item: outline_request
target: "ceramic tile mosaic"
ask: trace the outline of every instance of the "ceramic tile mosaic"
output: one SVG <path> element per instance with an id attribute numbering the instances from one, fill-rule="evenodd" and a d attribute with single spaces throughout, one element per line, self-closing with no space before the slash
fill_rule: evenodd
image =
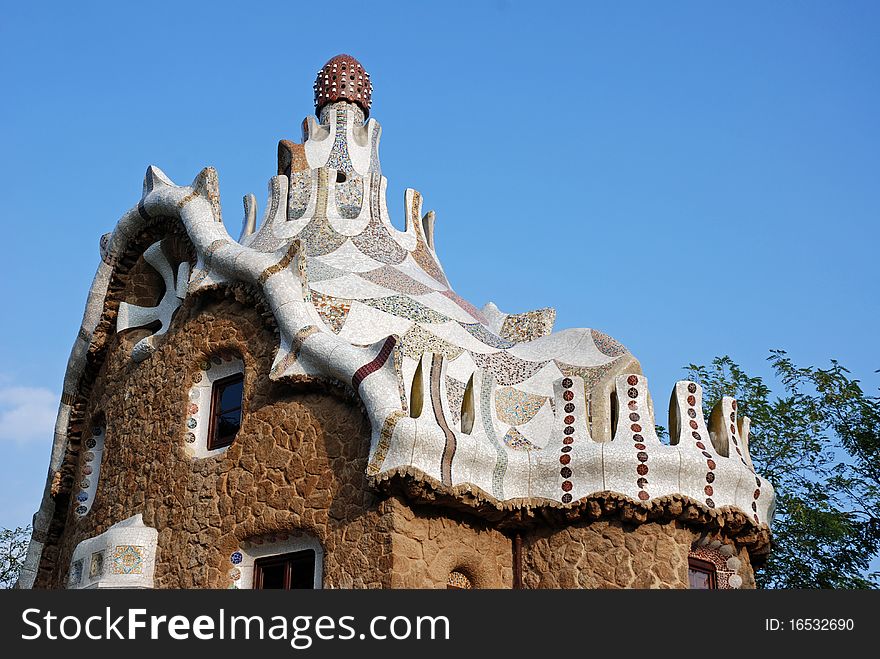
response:
<path id="1" fill-rule="evenodd" d="M 612 370 L 614 363 L 612 362 L 597 366 L 589 367 L 575 366 L 556 360 L 554 361 L 562 374 L 570 377 L 577 376 L 583 379 L 587 388 L 590 389 L 602 379 L 606 374 Z"/>
<path id="2" fill-rule="evenodd" d="M 559 456 L 560 500 L 566 504 L 571 503 L 575 495 L 572 492 L 574 488 L 573 477 L 576 469 L 580 466 L 571 460 L 575 442 L 583 443 L 587 439 L 582 436 L 578 437 L 575 426 L 578 420 L 578 416 L 582 416 L 582 407 L 579 403 L 583 398 L 581 383 L 577 382 L 571 377 L 567 376 L 561 380 L 555 390 L 570 407 L 564 411 L 566 415 L 562 420 L 562 430 L 563 438 Z"/>
<path id="3" fill-rule="evenodd" d="M 532 376 L 543 367 L 545 363 L 527 361 L 516 358 L 505 352 L 498 352 L 490 354 L 471 353 L 474 362 L 481 368 L 491 372 L 500 385 L 516 385 Z"/>
<path id="4" fill-rule="evenodd" d="M 452 462 L 456 453 L 457 443 L 456 436 L 449 427 L 444 412 L 444 408 L 441 393 L 441 385 L 444 377 L 443 370 L 443 356 L 439 354 L 432 354 L 431 358 L 430 373 L 429 372 L 431 406 L 434 418 L 444 435 L 444 447 L 440 465 L 441 481 L 446 486 L 452 486 Z"/>
<path id="5" fill-rule="evenodd" d="M 466 386 L 466 383 L 446 375 L 445 382 L 447 399 L 449 403 L 450 408 L 449 412 L 453 422 L 457 426 L 461 423 L 461 408 Z"/>
<path id="6" fill-rule="evenodd" d="M 514 427 L 511 427 L 507 432 L 503 438 L 504 444 L 515 450 L 531 450 L 537 448 Z"/>
<path id="7" fill-rule="evenodd" d="M 83 540 L 74 548 L 71 562 L 71 566 L 78 566 L 79 578 L 76 583 L 69 584 L 68 588 L 152 588 L 155 565 L 155 553 L 158 540 L 158 531 L 143 524 L 143 517 L 139 514 L 115 524 L 99 535 Z"/>
<path id="8" fill-rule="evenodd" d="M 464 311 L 472 318 L 478 321 L 484 325 L 487 323 L 486 318 L 482 311 L 450 289 L 439 291 L 439 292 L 459 306 Z"/>
<path id="9" fill-rule="evenodd" d="M 89 573 L 89 579 L 96 579 L 102 577 L 104 573 L 104 552 L 95 552 L 91 554 Z"/>
<path id="10" fill-rule="evenodd" d="M 498 336 L 490 331 L 484 326 L 478 323 L 459 323 L 465 330 L 475 338 L 489 346 L 502 349 L 513 347 L 514 343 Z"/>
<path id="11" fill-rule="evenodd" d="M 185 294 L 186 286 L 190 276 L 189 263 L 173 264 L 169 262 L 166 252 L 162 248 L 162 240 L 149 246 L 143 253 L 143 258 L 163 279 L 165 290 L 158 304 L 154 307 L 144 307 L 123 302 L 119 303 L 116 323 L 117 331 L 147 326 L 158 321 L 161 326 L 149 336 L 141 340 L 133 347 L 131 355 L 134 361 L 140 361 L 149 356 L 155 348 L 156 339 L 166 333 L 173 317 L 183 300 L 177 294 Z"/>
<path id="12" fill-rule="evenodd" d="M 337 211 L 342 218 L 351 219 L 357 218 L 360 214 L 363 204 L 364 180 L 360 177 L 354 177 L 344 182 L 336 184 L 335 197 Z"/>
<path id="13" fill-rule="evenodd" d="M 70 570 L 68 580 L 68 588 L 75 588 L 81 584 L 83 575 L 83 560 L 81 559 L 73 563 Z"/>
<path id="14" fill-rule="evenodd" d="M 356 274 L 350 273 L 340 277 L 312 283 L 310 289 L 332 297 L 351 299 L 367 299 L 387 297 L 395 295 L 395 292 L 377 284 L 370 282 Z"/>
<path id="15" fill-rule="evenodd" d="M 397 295 L 383 298 L 361 300 L 363 303 L 380 310 L 393 315 L 407 318 L 417 323 L 442 323 L 448 321 L 447 317 L 406 296 Z"/>
<path id="16" fill-rule="evenodd" d="M 421 268 L 431 277 L 441 283 L 448 285 L 448 282 L 442 269 L 429 248 L 424 242 L 419 241 L 416 247 L 411 253 L 412 257 Z"/>
<path id="17" fill-rule="evenodd" d="M 348 237 L 340 234 L 334 230 L 325 215 L 314 219 L 308 223 L 302 231 L 297 234 L 297 238 L 302 241 L 306 254 L 310 257 L 325 255 L 335 251 L 347 241 Z"/>
<path id="18" fill-rule="evenodd" d="M 447 580 L 447 587 L 455 589 L 472 589 L 473 587 L 469 578 L 460 572 L 456 571 L 451 571 Z"/>
<path id="19" fill-rule="evenodd" d="M 133 545 L 119 545 L 115 547 L 111 564 L 111 572 L 114 574 L 142 574 L 144 565 L 144 547 Z"/>
<path id="20" fill-rule="evenodd" d="M 591 335 L 597 349 L 607 356 L 614 358 L 620 357 L 628 352 L 624 346 L 609 336 L 595 329 L 591 329 Z"/>
<path id="21" fill-rule="evenodd" d="M 360 367 L 352 376 L 352 386 L 356 392 L 364 379 L 383 367 L 387 361 L 392 355 L 398 342 L 396 336 L 390 336 L 384 343 L 374 358 L 369 362 Z"/>
<path id="22" fill-rule="evenodd" d="M 82 455 L 82 461 L 80 469 L 80 475 L 79 488 L 74 497 L 76 504 L 74 511 L 79 518 L 88 514 L 93 504 L 99 483 L 105 440 L 105 429 L 103 425 L 95 425 L 91 430 L 88 437 L 84 440 L 85 450 Z"/>
<path id="23" fill-rule="evenodd" d="M 531 420 L 539 411 L 549 398 L 526 393 L 509 386 L 502 386 L 497 389 L 495 395 L 495 405 L 497 417 L 501 422 L 515 426 L 522 425 Z"/>
<path id="24" fill-rule="evenodd" d="M 502 444 L 498 439 L 493 421 L 492 410 L 492 402 L 495 379 L 490 371 L 483 371 L 480 384 L 479 403 L 484 432 L 491 445 L 495 446 L 496 458 L 495 465 L 492 471 L 491 490 L 493 496 L 499 499 L 505 499 L 503 486 L 504 476 L 507 466 L 507 454 Z"/>
<path id="25" fill-rule="evenodd" d="M 324 263 L 317 259 L 309 259 L 307 263 L 307 273 L 308 281 L 313 283 L 341 277 L 345 275 L 345 272 Z M 374 282 L 380 284 L 383 282 Z"/>
<path id="26" fill-rule="evenodd" d="M 274 228 L 282 222 L 288 222 L 287 211 L 288 188 L 289 180 L 286 175 L 279 175 L 269 179 L 269 196 L 264 216 L 257 232 L 248 238 L 242 243 L 252 249 L 263 252 L 273 251 L 279 247 L 281 242 L 274 232 Z"/>
<path id="27" fill-rule="evenodd" d="M 401 338 L 401 350 L 403 355 L 416 359 L 420 358 L 423 353 L 439 353 L 453 360 L 463 353 L 463 349 L 441 338 L 415 323 L 407 333 Z"/>
<path id="28" fill-rule="evenodd" d="M 709 509 L 716 508 L 716 500 L 721 501 L 718 495 L 731 488 L 735 489 L 739 478 L 733 478 L 725 471 L 717 471 L 721 458 L 710 439 L 704 420 L 702 408 L 702 388 L 695 382 L 681 381 L 676 384 L 673 394 L 673 408 L 674 413 L 670 419 L 670 435 L 673 442 L 682 446 L 683 453 L 688 459 L 683 462 L 680 477 L 680 489 L 682 493 L 704 503 Z"/>
<path id="29" fill-rule="evenodd" d="M 743 565 L 741 560 L 734 555 L 734 548 L 728 545 L 721 545 L 720 547 L 706 546 L 698 546 L 689 552 L 689 558 L 695 558 L 709 563 L 715 566 L 716 589 L 739 589 L 742 585 L 742 577 L 738 572 Z"/>
<path id="30" fill-rule="evenodd" d="M 349 176 L 354 172 L 348 150 L 347 129 L 348 116 L 345 104 L 336 104 L 336 117 L 334 142 L 328 159 L 325 165 L 326 167 L 343 172 Z"/>
<path id="31" fill-rule="evenodd" d="M 302 172 L 295 172 L 289 177 L 288 200 L 287 205 L 288 211 L 287 220 L 298 220 L 305 214 L 308 208 L 312 193 L 312 185 L 313 177 L 311 172 L 304 171 Z"/>
<path id="32" fill-rule="evenodd" d="M 372 129 L 371 143 L 372 147 L 371 149 L 370 172 L 377 176 L 381 175 L 381 166 L 378 154 L 378 146 L 381 129 L 378 123 L 374 123 Z"/>
<path id="33" fill-rule="evenodd" d="M 352 301 L 348 299 L 337 298 L 321 294 L 313 290 L 311 296 L 313 305 L 324 323 L 329 328 L 335 333 L 339 333 L 346 320 Z"/>
<path id="34" fill-rule="evenodd" d="M 556 313 L 554 308 L 544 308 L 520 314 L 509 314 L 504 321 L 499 334 L 503 338 L 515 343 L 528 341 L 551 334 Z"/>
<path id="35" fill-rule="evenodd" d="M 433 211 L 423 213 L 421 193 L 408 189 L 403 209 L 406 232 L 392 226 L 378 151 L 381 128 L 374 118 L 363 124 L 370 105 L 333 90 L 332 76 L 328 88 L 319 83 L 319 117 L 305 120 L 303 145 L 281 142 L 278 176 L 270 178 L 268 205 L 259 231 L 235 242 L 222 223 L 216 172 L 206 167 L 191 185 L 176 185 L 156 167 L 148 169 L 142 197 L 101 246 L 101 260 L 65 380 L 78 383 L 88 364 L 91 337 L 105 310 L 117 256 L 156 219 L 170 216 L 192 244 L 198 266 L 190 277 L 189 265 L 164 261 L 159 242 L 146 249 L 143 256 L 162 276 L 167 291 L 156 309 L 119 305 L 118 330 L 162 320 L 162 329 L 139 344 L 132 358 L 148 359 L 184 296 L 204 287 L 242 284 L 255 287 L 267 302 L 277 324 L 280 346 L 270 377 L 280 379 L 303 374 L 354 384 L 373 430 L 368 473 L 377 476 L 386 468 L 418 467 L 450 487 L 469 483 L 499 500 L 537 493 L 564 505 L 607 488 L 648 505 L 655 498 L 680 493 L 709 508 L 738 507 L 756 524 L 767 524 L 774 504 L 773 487 L 754 472 L 748 453 L 748 422 L 736 420 L 735 400 L 722 401 L 707 428 L 678 384 L 674 404 L 679 442 L 671 447 L 654 440 L 648 392 L 641 375 L 626 373 L 637 385 L 618 387 L 620 373 L 639 365 L 618 341 L 594 329 L 552 331 L 556 313 L 550 308 L 507 314 L 490 302 L 480 309 L 453 292 L 435 248 Z M 193 370 L 191 386 L 180 413 L 179 442 L 195 459 L 201 456 L 211 382 L 221 365 Z M 141 526 L 123 527 L 106 536 L 104 580 L 119 568 L 115 547 L 145 548 L 143 584 L 151 583 L 151 545 Z M 86 515 L 97 493 L 101 448 L 98 441 L 83 453 L 73 497 L 74 514 Z M 418 420 L 409 416 L 407 395 L 417 358 L 422 358 L 426 390 L 425 405 Z M 593 442 L 589 428 L 611 428 L 611 391 L 622 406 L 614 441 Z M 473 426 L 462 431 L 461 407 L 470 378 L 474 395 Z M 70 386 L 64 390 L 59 419 L 63 422 L 79 392 Z M 246 228 L 254 223 L 253 200 L 246 203 Z M 127 569 L 138 569 L 133 548 L 125 556 Z M 90 566 L 91 553 L 75 557 Z M 40 519 L 52 519 L 51 511 L 43 510 Z M 726 450 L 708 449 L 713 440 Z M 61 443 L 52 454 L 65 455 Z"/>
<path id="36" fill-rule="evenodd" d="M 422 283 L 411 278 L 396 268 L 387 265 L 380 268 L 367 272 L 359 273 L 361 277 L 369 281 L 382 286 L 398 293 L 409 295 L 423 295 L 431 292 L 433 290 Z"/>
<path id="37" fill-rule="evenodd" d="M 402 262 L 408 253 L 393 239 L 383 224 L 380 204 L 381 184 L 381 176 L 373 175 L 370 179 L 370 221 L 364 230 L 357 236 L 353 237 L 353 243 L 365 254 L 382 263 L 394 265 Z"/>
<path id="38" fill-rule="evenodd" d="M 407 415 L 404 410 L 391 412 L 385 419 L 380 432 L 378 441 L 376 443 L 369 461 L 367 471 L 368 475 L 375 475 L 381 472 L 381 468 L 389 449 L 391 437 L 398 422 Z"/>

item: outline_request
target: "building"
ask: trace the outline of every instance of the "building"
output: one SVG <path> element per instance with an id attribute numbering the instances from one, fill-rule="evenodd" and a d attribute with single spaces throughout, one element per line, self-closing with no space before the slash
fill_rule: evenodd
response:
<path id="1" fill-rule="evenodd" d="M 737 419 L 736 401 L 725 397 L 704 421 L 700 386 L 686 381 L 675 383 L 670 402 L 670 443 L 659 441 L 651 396 L 638 361 L 617 341 L 594 329 L 553 330 L 554 309 L 505 314 L 490 302 L 480 310 L 453 292 L 434 249 L 434 212 L 423 213 L 421 194 L 406 190 L 404 233 L 390 224 L 378 151 L 381 127 L 370 115 L 372 83 L 356 59 L 340 54 L 322 67 L 315 84 L 316 116 L 303 121 L 303 142 L 281 141 L 264 215 L 257 230 L 255 198 L 247 196 L 242 237 L 234 241 L 222 223 L 216 172 L 205 168 L 188 187 L 175 185 L 156 167 L 147 168 L 142 198 L 100 242 L 100 262 L 66 374 L 47 483 L 20 586 L 45 588 L 144 587 L 170 588 L 373 587 L 539 588 L 544 587 L 753 587 L 753 568 L 769 551 L 774 488 L 754 472 L 748 450 L 748 418 Z"/>

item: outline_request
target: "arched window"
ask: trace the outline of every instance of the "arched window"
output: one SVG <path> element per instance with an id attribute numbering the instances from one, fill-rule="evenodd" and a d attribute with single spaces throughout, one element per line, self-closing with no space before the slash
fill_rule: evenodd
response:
<path id="1" fill-rule="evenodd" d="M 185 439 L 190 453 L 194 458 L 206 458 L 221 454 L 235 439 L 243 422 L 244 364 L 240 356 L 224 353 L 206 357 L 194 375 L 187 403 Z"/>
<path id="2" fill-rule="evenodd" d="M 83 441 L 82 462 L 80 469 L 80 479 L 77 484 L 78 490 L 75 496 L 76 502 L 74 511 L 76 515 L 82 517 L 88 514 L 93 504 L 97 489 L 99 479 L 105 440 L 105 425 L 103 417 L 99 415 L 92 428 L 89 436 Z"/>
<path id="3" fill-rule="evenodd" d="M 473 587 L 472 583 L 468 577 L 460 571 L 455 570 L 449 573 L 446 585 L 447 589 L 472 589 Z"/>
<path id="4" fill-rule="evenodd" d="M 712 562 L 692 557 L 688 558 L 688 569 L 689 585 L 690 589 L 717 589 L 717 582 L 716 567 Z"/>
<path id="5" fill-rule="evenodd" d="M 241 426 L 244 379 L 243 373 L 236 373 L 213 382 L 207 446 L 209 451 L 222 448 L 231 445 Z"/>
<path id="6" fill-rule="evenodd" d="M 693 589 L 717 589 L 722 590 L 737 589 L 743 586 L 743 575 L 739 572 L 744 566 L 743 561 L 737 555 L 737 548 L 733 545 L 717 539 L 712 540 L 704 536 L 691 550 L 688 557 L 689 577 L 689 587 Z"/>

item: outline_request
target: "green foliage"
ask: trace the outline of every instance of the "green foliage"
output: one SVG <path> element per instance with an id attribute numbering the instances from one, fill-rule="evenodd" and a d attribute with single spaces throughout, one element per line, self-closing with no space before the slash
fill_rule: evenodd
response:
<path id="1" fill-rule="evenodd" d="M 26 554 L 31 533 L 31 526 L 0 530 L 0 588 L 8 589 L 13 587 L 18 578 L 19 572 Z"/>
<path id="2" fill-rule="evenodd" d="M 780 387 L 776 396 L 760 377 L 749 377 L 729 356 L 715 358 L 710 366 L 688 365 L 689 376 L 703 385 L 705 413 L 725 394 L 737 398 L 739 415 L 751 417 L 749 449 L 757 471 L 776 487 L 776 515 L 773 524 L 773 549 L 767 564 L 756 575 L 760 588 L 877 588 L 880 584 L 878 573 L 869 573 L 870 563 L 880 546 L 880 398 L 866 395 L 844 367 L 834 360 L 828 369 L 796 366 L 782 350 L 774 350 L 768 358 Z"/>

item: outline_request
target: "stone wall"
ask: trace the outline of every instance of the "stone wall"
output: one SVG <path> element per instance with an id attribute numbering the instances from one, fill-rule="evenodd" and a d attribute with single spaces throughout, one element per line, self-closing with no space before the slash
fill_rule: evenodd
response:
<path id="1" fill-rule="evenodd" d="M 270 317 L 246 288 L 233 288 L 188 297 L 153 356 L 137 364 L 129 358 L 133 345 L 150 332 L 142 329 L 109 335 L 105 358 L 86 388 L 89 393 L 84 426 L 103 418 L 106 431 L 100 478 L 90 511 L 82 518 L 73 512 L 77 502 L 68 497 L 54 525 L 64 531 L 45 548 L 36 587 L 62 587 L 67 583 L 69 563 L 76 545 L 141 512 L 144 524 L 159 530 L 154 585 L 166 588 L 224 588 L 231 585 L 230 555 L 249 539 L 305 533 L 317 538 L 324 550 L 323 587 L 362 588 L 445 588 L 450 571 L 462 574 L 477 588 L 513 588 L 513 531 L 503 532 L 477 516 L 440 506 L 412 505 L 398 495 L 381 494 L 369 487 L 365 474 L 370 438 L 369 422 L 350 392 L 318 382 L 271 382 L 268 374 L 279 342 Z M 522 531 L 522 586 L 526 588 L 687 588 L 687 556 L 702 536 L 679 522 L 650 521 L 639 525 L 601 518 L 564 527 L 541 527 Z M 234 443 L 222 455 L 195 460 L 187 448 L 188 391 L 208 358 L 231 355 L 243 360 L 245 371 L 243 424 Z M 131 269 L 122 300 L 152 305 L 161 293 L 161 283 L 141 258 Z M 736 548 L 744 587 L 754 587 L 754 577 L 745 548 Z M 79 441 L 70 441 L 74 488 L 83 476 Z"/>
<path id="2" fill-rule="evenodd" d="M 174 319 L 171 330 L 152 357 L 136 365 L 127 356 L 144 331 L 136 330 L 114 336 L 92 389 L 86 417 L 106 417 L 106 441 L 100 479 L 91 511 L 81 519 L 68 508 L 65 528 L 56 550 L 46 552 L 37 587 L 63 587 L 72 553 L 78 543 L 135 514 L 142 513 L 145 524 L 160 529 L 155 580 L 158 588 L 228 587 L 229 556 L 246 537 L 299 530 L 315 535 L 325 550 L 324 579 L 326 586 L 380 587 L 390 585 L 391 549 L 388 512 L 366 486 L 365 471 L 370 429 L 364 414 L 343 394 L 313 384 L 299 387 L 271 382 L 268 375 L 278 338 L 249 301 L 218 293 L 187 300 Z M 189 387 L 205 358 L 222 353 L 240 354 L 245 364 L 244 422 L 235 443 L 221 456 L 196 461 L 187 452 L 185 438 Z M 75 480 L 82 477 L 80 462 Z"/>
<path id="3" fill-rule="evenodd" d="M 508 536 L 475 518 L 469 519 L 443 508 L 419 507 L 415 509 L 395 498 L 390 500 L 393 513 L 391 529 L 392 563 L 391 588 L 446 588 L 449 574 L 454 571 L 464 574 L 475 588 L 513 588 L 512 541 Z"/>
<path id="4" fill-rule="evenodd" d="M 692 549 L 701 538 L 700 534 L 678 522 L 651 522 L 635 525 L 615 520 L 601 520 L 586 524 L 577 524 L 561 529 L 539 529 L 523 536 L 523 586 L 527 588 L 688 588 L 688 557 Z M 746 549 L 740 549 L 738 553 L 744 564 L 739 573 L 743 576 L 743 588 L 754 588 L 754 578 Z"/>

